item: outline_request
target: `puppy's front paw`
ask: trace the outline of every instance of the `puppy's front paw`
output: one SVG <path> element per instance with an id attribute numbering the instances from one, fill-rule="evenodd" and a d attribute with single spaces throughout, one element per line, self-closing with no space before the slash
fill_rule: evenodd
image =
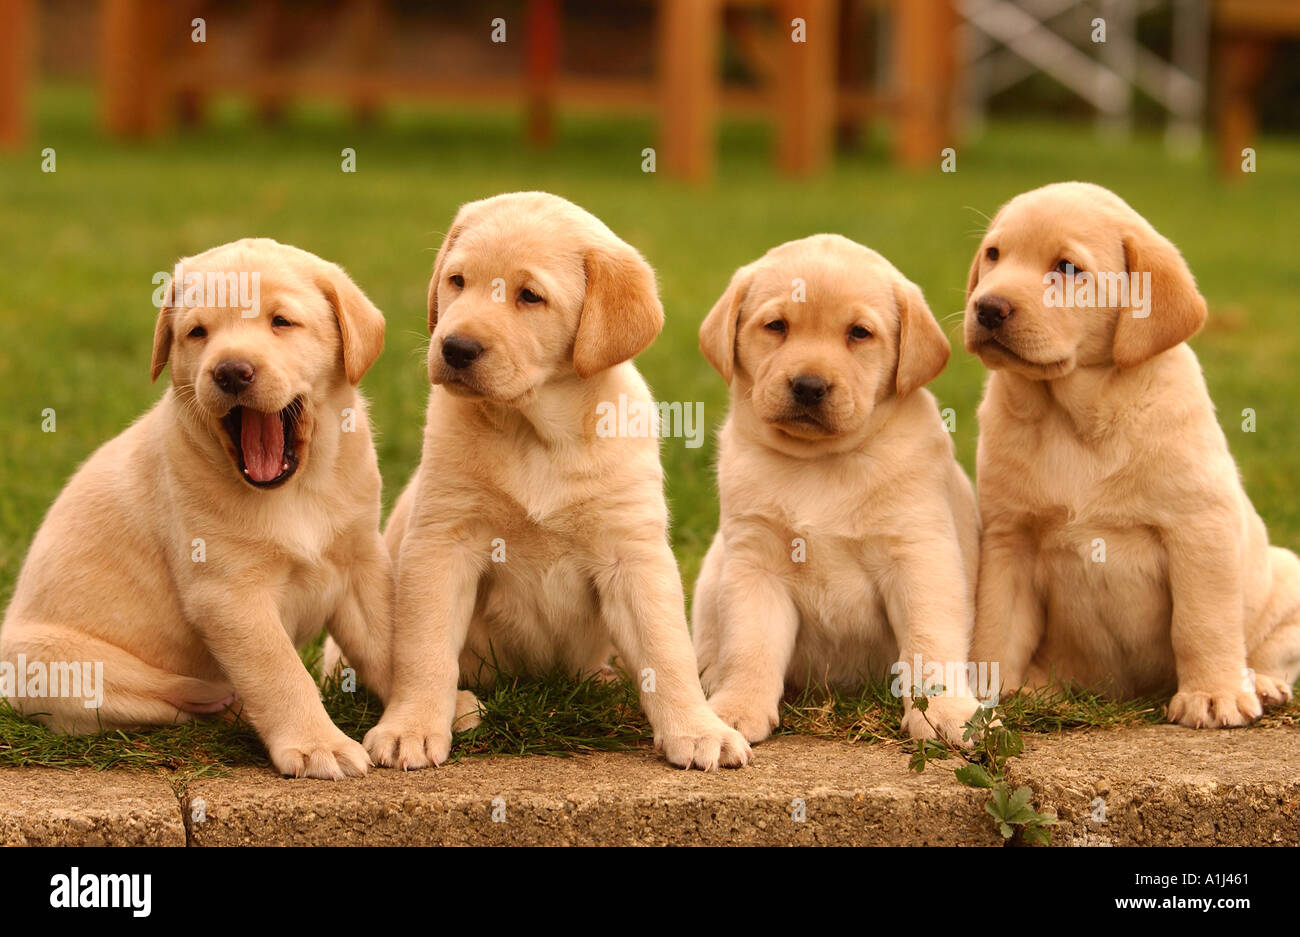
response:
<path id="1" fill-rule="evenodd" d="M 364 744 L 376 764 L 386 767 L 396 767 L 405 770 L 415 770 L 443 764 L 449 756 L 452 741 L 450 725 L 442 726 L 441 721 L 398 712 L 385 713 L 377 725 L 366 734 Z"/>
<path id="2" fill-rule="evenodd" d="M 452 733 L 460 733 L 474 728 L 481 724 L 482 710 L 478 699 L 473 692 L 466 690 L 461 690 L 457 692 L 456 703 L 456 715 L 452 724 Z"/>
<path id="3" fill-rule="evenodd" d="M 752 756 L 751 748 L 743 735 L 723 722 L 710 710 L 706 710 L 701 715 L 679 727 L 655 735 L 655 746 L 673 766 L 687 769 L 714 770 L 720 767 L 740 767 L 748 764 Z"/>
<path id="4" fill-rule="evenodd" d="M 921 740 L 933 739 L 938 735 L 951 744 L 959 747 L 970 748 L 973 741 L 964 739 L 965 725 L 973 716 L 979 707 L 979 701 L 972 697 L 952 697 L 937 696 L 929 698 L 926 712 L 922 713 L 913 703 L 908 705 L 902 721 L 902 727 L 912 739 Z"/>
<path id="5" fill-rule="evenodd" d="M 722 691 L 709 700 L 710 707 L 722 722 L 738 731 L 750 743 L 758 743 L 766 739 L 779 724 L 779 712 L 777 707 L 769 705 L 764 701 L 744 700 Z"/>
<path id="6" fill-rule="evenodd" d="M 1214 691 L 1178 691 L 1168 704 L 1168 717 L 1170 721 L 1193 728 L 1224 728 L 1244 726 L 1258 719 L 1263 714 L 1259 697 L 1253 692 L 1245 692 L 1235 689 Z"/>
<path id="7" fill-rule="evenodd" d="M 1286 703 L 1292 698 L 1293 692 L 1292 687 L 1283 680 L 1264 674 L 1256 673 L 1254 680 L 1255 692 L 1262 706 L 1266 708 Z"/>
<path id="8" fill-rule="evenodd" d="M 284 776 L 299 778 L 303 777 L 330 780 L 364 776 L 372 763 L 363 746 L 347 736 L 331 724 L 328 729 L 286 738 L 267 744 L 274 767 Z"/>

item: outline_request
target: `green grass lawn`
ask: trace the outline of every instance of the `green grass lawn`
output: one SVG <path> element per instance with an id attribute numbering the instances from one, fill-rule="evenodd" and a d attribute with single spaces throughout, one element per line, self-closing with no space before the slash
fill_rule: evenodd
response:
<path id="1" fill-rule="evenodd" d="M 956 447 L 963 465 L 972 472 L 983 370 L 960 346 L 960 311 L 967 268 L 986 216 L 1015 193 L 1051 181 L 1084 178 L 1114 188 L 1182 248 L 1210 304 L 1209 326 L 1194 342 L 1249 493 L 1278 544 L 1300 548 L 1300 511 L 1293 493 L 1300 466 L 1300 409 L 1296 409 L 1300 266 L 1295 259 L 1296 218 L 1300 213 L 1300 141 L 1266 140 L 1259 146 L 1259 173 L 1227 186 L 1210 173 L 1208 155 L 1173 159 L 1155 136 L 1107 144 L 1087 126 L 1000 126 L 958 149 L 958 170 L 900 173 L 889 166 L 879 141 L 838 159 L 834 172 L 807 182 L 774 175 L 763 127 L 730 124 L 724 130 L 718 179 L 697 189 L 641 172 L 641 149 L 654 143 L 653 125 L 634 118 L 564 120 L 556 147 L 540 153 L 524 147 L 515 114 L 397 110 L 371 128 L 360 128 L 328 108 L 303 108 L 278 129 L 259 128 L 238 105 L 224 105 L 205 129 L 153 143 L 124 145 L 106 141 L 95 128 L 93 97 L 81 88 L 43 89 L 37 111 L 39 131 L 27 150 L 0 156 L 0 456 L 0 603 L 7 602 L 25 550 L 45 511 L 78 464 L 148 407 L 162 392 L 147 379 L 154 310 L 151 277 L 182 256 L 240 237 L 260 234 L 295 244 L 342 264 L 388 316 L 387 350 L 366 379 L 389 506 L 418 460 L 425 395 L 425 291 L 435 251 L 459 203 L 504 191 L 536 187 L 556 192 L 591 210 L 644 253 L 658 271 L 668 325 L 638 362 L 660 399 L 703 402 L 710 427 L 725 416 L 726 388 L 697 351 L 695 330 L 735 269 L 777 243 L 817 232 L 836 231 L 881 251 L 921 287 L 955 343 L 952 362 L 931 388 L 957 415 Z M 710 443 L 694 450 L 671 438 L 663 445 L 676 548 L 688 593 L 717 522 Z M 57 173 L 40 172 L 42 147 L 56 149 Z M 355 147 L 358 172 L 340 172 L 342 148 Z M 43 409 L 57 411 L 57 433 L 41 432 Z M 1257 413 L 1257 432 L 1242 432 L 1242 409 Z"/>

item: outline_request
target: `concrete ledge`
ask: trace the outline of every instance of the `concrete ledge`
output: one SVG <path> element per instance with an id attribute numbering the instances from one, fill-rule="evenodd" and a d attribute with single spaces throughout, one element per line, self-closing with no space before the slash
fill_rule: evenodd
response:
<path id="1" fill-rule="evenodd" d="M 128 845 L 185 846 L 186 839 L 177 797 L 165 776 L 154 773 L 135 773 L 123 771 L 65 770 L 41 768 L 0 768 L 0 844 L 42 846 L 65 845 L 94 846 Z"/>
<path id="2" fill-rule="evenodd" d="M 999 841 L 982 806 L 985 795 L 962 788 L 944 766 L 919 776 L 909 772 L 900 749 L 783 737 L 761 745 L 756 763 L 748 770 L 707 773 L 675 771 L 650 751 L 562 758 L 471 758 L 436 770 L 408 773 L 380 769 L 367 778 L 342 782 L 289 785 L 260 772 L 243 770 L 230 777 L 195 782 L 189 796 L 203 799 L 207 820 L 192 825 L 195 844 L 307 843 L 524 845 L 547 844 L 892 844 L 995 843 Z M 500 797 L 505 822 L 493 822 L 493 799 Z M 805 820 L 794 821 L 795 799 L 803 799 Z"/>
<path id="3" fill-rule="evenodd" d="M 907 771 L 907 756 L 899 746 L 853 744 L 789 736 L 758 745 L 752 768 L 708 774 L 672 770 L 649 750 L 569 758 L 474 758 L 425 772 L 374 771 L 367 778 L 335 783 L 283 780 L 262 769 L 239 769 L 224 777 L 192 781 L 178 803 L 164 777 L 111 772 L 8 769 L 0 772 L 0 842 L 39 844 L 183 844 L 206 845 L 688 844 L 995 845 L 1002 843 L 983 807 L 988 793 L 964 788 L 950 776 L 956 762 L 933 763 L 921 776 Z M 1300 844 L 1300 733 L 1294 727 L 1208 732 L 1161 726 L 1028 737 L 1026 753 L 1012 762 L 1012 781 L 1033 787 L 1039 809 L 1056 810 L 1061 821 L 1053 840 L 1060 845 Z M 1094 822 L 1097 798 L 1105 800 L 1105 822 Z M 793 819 L 801 800 L 804 819 Z"/>
<path id="4" fill-rule="evenodd" d="M 1024 755 L 1012 761 L 1011 780 L 1032 787 L 1039 809 L 1055 809 L 1060 822 L 1052 838 L 1057 845 L 1300 845 L 1300 731 L 1293 727 L 1207 731 L 1164 725 L 1047 737 L 1029 737 Z M 1105 823 L 1092 822 L 1093 803 L 1097 797 L 1105 798 Z"/>

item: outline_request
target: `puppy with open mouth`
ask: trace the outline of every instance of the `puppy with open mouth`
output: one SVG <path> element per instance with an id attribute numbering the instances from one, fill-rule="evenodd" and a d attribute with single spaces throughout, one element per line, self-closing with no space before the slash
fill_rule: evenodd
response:
<path id="1" fill-rule="evenodd" d="M 385 535 L 397 568 L 393 700 L 365 742 L 376 763 L 412 769 L 441 764 L 449 756 L 453 729 L 477 720 L 473 688 L 492 684 L 498 669 L 509 675 L 552 672 L 587 675 L 603 672 L 616 650 L 636 683 L 658 747 L 673 765 L 706 769 L 745 764 L 751 752 L 744 738 L 710 712 L 701 689 L 685 616 L 681 579 L 667 536 L 668 518 L 657 437 L 601 433 L 600 406 L 625 399 L 649 407 L 650 391 L 630 360 L 652 342 L 664 322 L 653 271 L 641 256 L 592 215 L 558 196 L 532 192 L 501 195 L 462 206 L 438 253 L 428 291 L 430 391 L 421 463 L 393 509 Z"/>
<path id="2" fill-rule="evenodd" d="M 964 724 L 976 710 L 967 666 L 979 535 L 973 490 L 958 463 L 934 398 L 923 386 L 944 368 L 950 347 L 918 288 L 878 253 L 838 235 L 819 235 L 781 245 L 738 271 L 699 329 L 702 354 L 731 386 L 731 408 L 719 439 L 720 524 L 697 581 L 693 605 L 694 640 L 712 708 L 751 742 L 763 741 L 777 725 L 783 691 L 813 684 L 859 686 L 866 680 L 893 678 L 906 706 L 902 725 L 916 738 L 940 734 L 961 745 Z M 923 715 L 910 699 L 917 692 L 938 693 Z"/>
<path id="3" fill-rule="evenodd" d="M 1300 561 L 1291 551 L 1269 545 L 1266 529 L 1245 493 L 1195 354 L 1185 342 L 1204 324 L 1208 308 L 1178 248 L 1118 196 L 1098 185 L 1074 182 L 1046 186 L 1014 197 L 992 219 L 969 269 L 964 343 L 991 371 L 979 410 L 978 493 L 984 528 L 974 654 L 996 660 L 1008 689 L 1059 683 L 1125 697 L 1171 693 L 1169 719 L 1190 727 L 1230 727 L 1250 723 L 1269 705 L 1289 699 L 1300 668 Z"/>
<path id="4" fill-rule="evenodd" d="M 187 282 L 173 282 L 157 320 L 151 363 L 154 380 L 170 362 L 172 382 L 160 401 L 125 432 L 98 449 L 66 485 L 34 538 L 0 630 L 0 661 L 102 662 L 104 687 L 98 708 L 71 697 L 9 695 L 14 705 L 60 731 L 78 732 L 173 723 L 216 712 L 240 712 L 257 728 L 277 769 L 285 775 L 331 778 L 364 774 L 370 762 L 364 748 L 334 727 L 296 650 L 327 626 L 372 691 L 388 696 L 392 569 L 379 533 L 380 477 L 358 382 L 383 349 L 384 317 L 340 268 L 305 251 L 267 239 L 246 239 L 211 249 L 178 264 Z M 234 284 L 252 278 L 259 284 L 257 305 L 242 309 Z"/>

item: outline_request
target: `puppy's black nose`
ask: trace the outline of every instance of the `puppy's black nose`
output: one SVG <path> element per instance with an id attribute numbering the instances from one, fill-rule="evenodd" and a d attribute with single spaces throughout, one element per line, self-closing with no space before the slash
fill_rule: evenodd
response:
<path id="1" fill-rule="evenodd" d="M 812 375 L 798 375 L 790 381 L 791 392 L 796 401 L 802 405 L 811 407 L 819 404 L 825 397 L 829 388 L 827 381 L 820 377 Z"/>
<path id="2" fill-rule="evenodd" d="M 445 362 L 453 368 L 459 370 L 466 368 L 483 352 L 483 346 L 478 341 L 452 335 L 443 340 L 442 347 L 442 354 Z"/>
<path id="3" fill-rule="evenodd" d="M 251 385 L 255 379 L 255 368 L 250 362 L 240 359 L 228 359 L 220 362 L 213 368 L 213 378 L 217 385 L 224 391 L 231 394 L 237 394 Z"/>
<path id="4" fill-rule="evenodd" d="M 1013 308 L 1010 302 L 1002 297 L 994 296 L 986 296 L 979 299 L 976 303 L 977 321 L 987 329 L 994 330 L 998 329 L 1013 312 Z"/>

